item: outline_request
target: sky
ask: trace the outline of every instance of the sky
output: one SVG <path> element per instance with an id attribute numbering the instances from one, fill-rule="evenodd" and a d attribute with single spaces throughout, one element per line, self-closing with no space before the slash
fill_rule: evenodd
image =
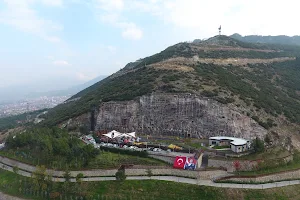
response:
<path id="1" fill-rule="evenodd" d="M 299 3 L 295 0 L 276 1 L 272 0 L 189 0 L 0 0 L 0 89 L 19 85 L 44 88 L 46 90 L 69 87 L 75 84 L 88 81 L 100 75 L 109 75 L 119 70 L 129 62 L 160 52 L 169 46 L 179 42 L 189 41 L 208 38 L 218 34 L 218 27 L 222 24 L 222 34 L 230 35 L 237 32 L 243 35 L 299 35 L 300 27 L 294 22 L 300 18 Z"/>

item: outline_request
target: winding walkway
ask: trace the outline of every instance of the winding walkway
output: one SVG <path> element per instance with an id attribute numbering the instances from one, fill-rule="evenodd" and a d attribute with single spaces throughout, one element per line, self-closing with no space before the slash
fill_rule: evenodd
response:
<path id="1" fill-rule="evenodd" d="M 254 189 L 265 189 L 272 188 L 281 187 L 300 184 L 300 180 L 286 181 L 275 182 L 271 183 L 259 184 L 245 184 L 223 183 L 216 183 L 211 180 L 207 179 L 197 179 L 187 178 L 172 176 L 150 176 L 152 177 L 144 176 L 128 176 L 126 180 L 159 180 L 176 182 L 183 183 L 206 186 L 226 188 Z M 23 176 L 31 177 L 31 172 L 35 171 L 35 167 L 24 163 L 1 156 L 0 157 L 0 168 L 9 171 L 13 172 L 13 166 L 18 166 L 19 169 L 17 173 Z M 103 177 L 99 177 L 93 176 L 95 177 L 82 178 L 82 181 L 88 181 L 86 182 L 97 181 L 113 181 L 117 178 L 110 176 Z M 64 178 L 53 175 L 53 181 L 58 182 L 64 182 L 65 180 Z M 52 172 L 52 174 L 61 175 L 62 171 L 47 170 Z M 88 171 L 73 171 L 73 173 L 81 173 L 86 174 Z M 75 178 L 71 178 L 71 182 L 76 182 Z"/>

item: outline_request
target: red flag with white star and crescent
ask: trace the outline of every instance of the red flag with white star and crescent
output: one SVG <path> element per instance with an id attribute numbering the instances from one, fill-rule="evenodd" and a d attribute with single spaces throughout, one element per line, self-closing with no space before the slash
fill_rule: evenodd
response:
<path id="1" fill-rule="evenodd" d="M 186 157 L 184 156 L 176 156 L 176 158 L 175 158 L 173 167 L 179 169 L 184 169 L 184 168 L 186 161 Z"/>

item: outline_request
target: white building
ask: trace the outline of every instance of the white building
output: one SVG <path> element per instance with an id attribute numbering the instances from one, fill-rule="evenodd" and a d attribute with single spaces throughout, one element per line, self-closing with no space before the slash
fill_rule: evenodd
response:
<path id="1" fill-rule="evenodd" d="M 238 153 L 248 151 L 250 148 L 250 141 L 240 138 L 231 137 L 221 136 L 218 136 L 214 137 L 210 137 L 209 140 L 209 145 L 220 146 L 229 146 L 232 151 Z"/>

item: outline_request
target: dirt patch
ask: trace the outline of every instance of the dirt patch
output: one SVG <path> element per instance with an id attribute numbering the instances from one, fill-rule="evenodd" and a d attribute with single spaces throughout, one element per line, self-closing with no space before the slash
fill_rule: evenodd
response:
<path id="1" fill-rule="evenodd" d="M 248 51 L 265 52 L 281 52 L 279 51 L 272 50 L 266 49 L 257 49 L 245 48 L 239 47 L 223 46 L 213 46 L 205 47 L 196 45 L 192 45 L 190 46 L 194 49 L 192 50 L 196 50 L 213 51 Z"/>
<path id="2" fill-rule="evenodd" d="M 191 67 L 183 65 L 176 64 L 176 63 L 161 62 L 159 63 L 158 63 L 150 65 L 152 67 L 156 69 L 167 70 L 175 70 L 177 71 L 190 72 L 195 70 Z"/>
<path id="3" fill-rule="evenodd" d="M 295 58 L 293 57 L 282 57 L 282 58 L 264 59 L 258 59 L 240 58 L 234 58 L 222 59 L 200 58 L 197 61 L 201 63 L 211 64 L 220 65 L 228 65 L 230 64 L 236 66 L 243 66 L 249 64 L 267 64 L 277 62 L 282 62 L 290 60 L 295 60 Z"/>
<path id="4" fill-rule="evenodd" d="M 261 59 L 239 58 L 232 58 L 222 59 L 204 58 L 200 58 L 197 56 L 193 56 L 195 57 L 189 58 L 181 57 L 171 58 L 164 61 L 160 62 L 150 65 L 150 66 L 158 69 L 175 70 L 187 72 L 191 71 L 195 71 L 194 70 L 191 66 L 200 63 L 211 64 L 223 66 L 229 65 L 238 66 L 246 66 L 249 64 L 267 64 L 277 62 L 282 62 L 291 60 L 295 60 L 295 57 L 286 57 L 267 59 Z M 250 67 L 248 71 L 251 71 Z"/>

